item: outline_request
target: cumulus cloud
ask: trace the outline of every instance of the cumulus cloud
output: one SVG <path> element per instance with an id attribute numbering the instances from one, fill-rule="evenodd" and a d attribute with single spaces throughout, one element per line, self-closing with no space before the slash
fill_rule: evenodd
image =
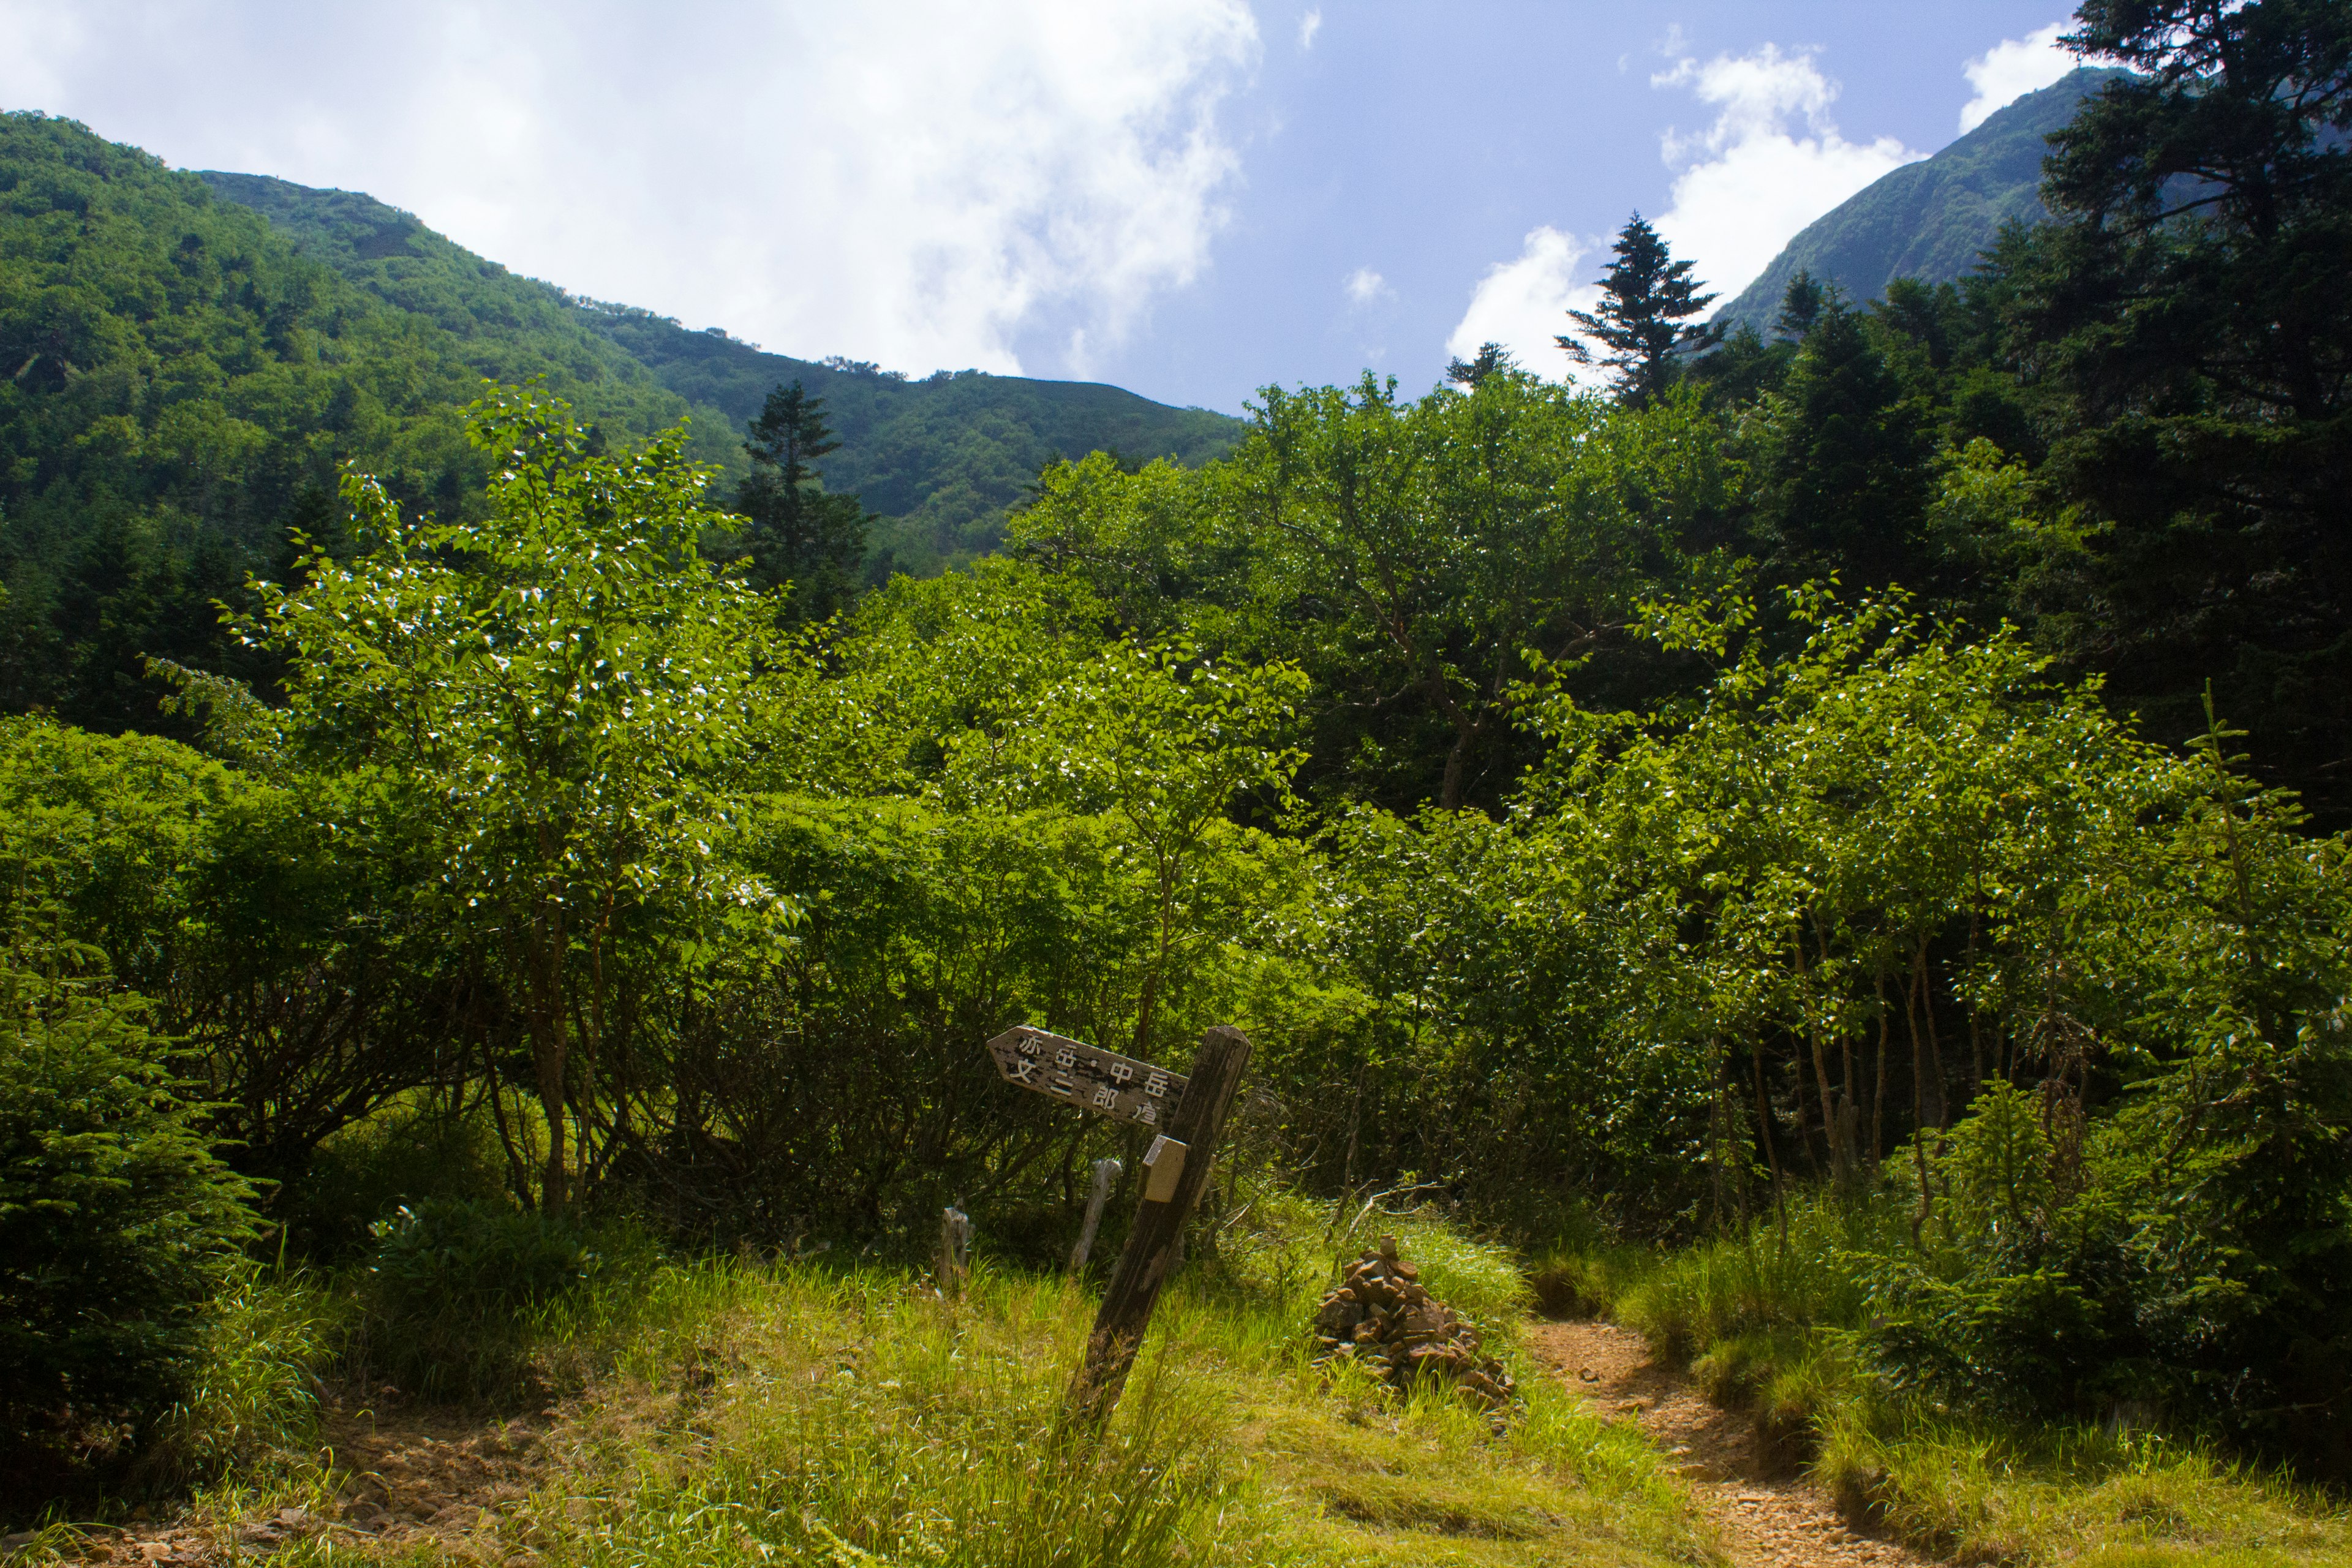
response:
<path id="1" fill-rule="evenodd" d="M 1977 128 L 1990 115 L 2024 94 L 2053 84 L 2072 70 L 2078 61 L 2056 42 L 2068 27 L 2064 22 L 2056 22 L 2017 39 L 2005 40 L 1963 66 L 1963 74 L 1976 93 L 1959 112 L 1958 131 L 1964 134 Z"/>
<path id="2" fill-rule="evenodd" d="M 1311 50 L 1323 21 L 1322 14 L 1319 8 L 1313 8 L 1305 13 L 1299 22 L 1297 31 L 1297 46 L 1301 51 Z"/>
<path id="3" fill-rule="evenodd" d="M 1115 346 L 1164 290 L 1188 283 L 1206 263 L 1238 159 L 1217 122 L 1218 101 L 1255 63 L 1260 42 L 1245 0 L 1139 0 L 1113 10 L 1082 0 L 905 0 L 888 6 L 789 7 L 743 4 L 662 11 L 612 0 L 484 5 L 444 0 L 380 9 L 210 0 L 172 7 L 105 0 L 61 11 L 48 0 L 0 0 L 0 106 L 65 113 L 184 167 L 226 168 L 371 192 L 497 260 L 593 296 L 634 302 L 805 355 L 838 352 L 902 368 L 1022 369 L 1022 347 L 1082 374 L 1087 345 Z"/>
<path id="4" fill-rule="evenodd" d="M 1710 126 L 1688 135 L 1670 129 L 1662 139 L 1663 156 L 1676 170 L 1669 210 L 1653 221 L 1675 257 L 1695 261 L 1695 276 L 1727 300 L 1756 277 L 1787 242 L 1811 221 L 1895 168 L 1925 156 L 1888 136 L 1860 143 L 1845 140 L 1829 115 L 1839 87 L 1822 73 L 1810 52 L 1785 53 L 1769 44 L 1746 55 L 1722 55 L 1703 64 L 1690 58 L 1653 77 L 1653 86 L 1687 89 L 1717 111 Z"/>
<path id="5" fill-rule="evenodd" d="M 1359 307 L 1367 306 L 1393 292 L 1381 274 L 1369 267 L 1359 267 L 1343 280 L 1343 290 L 1350 304 Z"/>
<path id="6" fill-rule="evenodd" d="M 1575 281 L 1581 262 L 1599 247 L 1546 225 L 1528 233 L 1518 258 L 1492 266 L 1475 287 L 1467 309 L 1445 343 L 1448 354 L 1467 360 L 1486 342 L 1502 343 L 1523 367 L 1553 380 L 1596 379 L 1598 374 L 1572 363 L 1555 341 L 1571 329 L 1566 312 L 1571 309 L 1592 311 L 1601 296 L 1598 285 Z"/>

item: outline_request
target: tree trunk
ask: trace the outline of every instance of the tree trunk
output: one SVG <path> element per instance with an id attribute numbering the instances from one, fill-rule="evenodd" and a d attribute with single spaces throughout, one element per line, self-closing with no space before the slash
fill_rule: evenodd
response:
<path id="1" fill-rule="evenodd" d="M 1466 766 L 1467 752 L 1476 731 L 1476 726 L 1457 719 L 1455 725 L 1455 737 L 1447 753 L 1442 780 L 1440 804 L 1442 809 L 1449 811 L 1460 810 Z"/>
<path id="2" fill-rule="evenodd" d="M 547 1126 L 549 1143 L 541 1177 L 541 1207 L 546 1214 L 562 1215 L 567 1204 L 565 1084 L 567 1067 L 567 1043 L 561 983 L 563 933 L 561 911 L 550 916 L 543 912 L 533 987 L 532 1047 L 537 1089 Z"/>
<path id="3" fill-rule="evenodd" d="M 1806 1033 L 1814 1071 L 1825 1139 L 1830 1152 L 1832 1182 L 1842 1190 L 1850 1184 L 1852 1173 L 1848 1151 L 1841 1135 L 1843 1120 L 1833 1100 L 1827 1063 L 1827 1053 L 1808 999 Z M 1793 939 L 1797 970 L 1801 985 L 1809 992 L 1810 973 L 1805 959 L 1801 928 Z"/>

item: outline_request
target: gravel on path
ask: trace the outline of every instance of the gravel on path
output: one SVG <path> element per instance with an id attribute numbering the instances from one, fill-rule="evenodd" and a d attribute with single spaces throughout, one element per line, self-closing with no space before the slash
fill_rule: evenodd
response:
<path id="1" fill-rule="evenodd" d="M 1633 1420 L 1645 1437 L 1675 1461 L 1700 1504 L 1717 1521 L 1737 1568 L 1927 1568 L 1934 1562 L 1898 1543 L 1858 1532 L 1849 1526 L 1829 1498 L 1759 1449 L 1753 1420 L 1709 1403 L 1679 1373 L 1653 1362 L 1642 1335 L 1601 1321 L 1536 1324 L 1527 1335 L 1530 1350 L 1608 1420 Z"/>

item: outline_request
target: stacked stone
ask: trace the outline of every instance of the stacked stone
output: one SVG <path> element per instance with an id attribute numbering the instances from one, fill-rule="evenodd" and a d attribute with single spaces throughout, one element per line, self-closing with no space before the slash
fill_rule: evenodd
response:
<path id="1" fill-rule="evenodd" d="M 1364 1253 L 1346 1269 L 1341 1286 L 1326 1295 L 1313 1321 L 1321 1360 L 1351 1359 L 1400 1390 L 1429 1379 L 1451 1383 L 1491 1408 L 1507 1405 L 1515 1395 L 1514 1383 L 1496 1359 L 1480 1354 L 1477 1331 L 1419 1283 L 1417 1268 L 1401 1259 L 1394 1237 L 1383 1237 L 1378 1248 Z"/>

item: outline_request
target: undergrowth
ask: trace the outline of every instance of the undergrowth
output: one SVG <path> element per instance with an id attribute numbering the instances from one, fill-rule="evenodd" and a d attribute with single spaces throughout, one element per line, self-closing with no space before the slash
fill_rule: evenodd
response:
<path id="1" fill-rule="evenodd" d="M 646 1247 L 614 1247 L 563 1289 L 509 1304 L 502 1345 L 527 1350 L 530 1386 L 562 1397 L 547 1450 L 563 1455 L 528 1501 L 467 1537 L 394 1549 L 336 1530 L 289 1542 L 275 1553 L 283 1568 L 326 1568 L 329 1561 L 535 1557 L 556 1568 L 805 1563 L 1150 1568 L 1275 1565 L 1685 1563 L 1720 1561 L 1709 1531 L 1640 1437 L 1598 1420 L 1526 1359 L 1516 1340 L 1528 1289 L 1514 1256 L 1430 1215 L 1377 1215 L 1434 1291 L 1478 1323 L 1520 1380 L 1525 1404 L 1503 1417 L 1434 1392 L 1402 1397 L 1353 1369 L 1314 1365 L 1303 1329 L 1338 1258 L 1376 1237 L 1340 1236 L 1328 1208 L 1271 1192 L 1196 1253 L 1163 1300 L 1127 1394 L 1098 1439 L 1064 1426 L 1065 1394 L 1093 1321 L 1094 1299 L 1076 1283 L 980 1262 L 960 1297 L 943 1300 L 922 1272 L 869 1264 L 662 1258 Z M 349 1373 L 352 1354 L 382 1352 L 367 1276 L 294 1273 L 255 1278 L 202 1407 L 189 1410 L 190 1451 L 218 1455 L 191 1513 L 232 1532 L 237 1512 L 299 1505 L 331 1512 L 337 1477 L 318 1448 L 313 1375 Z"/>
<path id="2" fill-rule="evenodd" d="M 1907 1207 L 1883 1195 L 1847 1201 L 1809 1194 L 1739 1233 L 1661 1252 L 1614 1246 L 1564 1247 L 1545 1260 L 1554 1276 L 1574 1282 L 1574 1310 L 1606 1314 L 1643 1333 L 1659 1357 L 1685 1366 L 1710 1400 L 1753 1415 L 1765 1445 L 1802 1461 L 1849 1517 L 1958 1563 L 2128 1564 L 2130 1568 L 2331 1564 L 2352 1561 L 2352 1521 L 2340 1497 L 2226 1457 L 2212 1444 L 2126 1421 L 2027 1425 L 1949 1408 L 1895 1388 L 1876 1372 L 1870 1351 L 1872 1261 L 1908 1244 Z"/>

